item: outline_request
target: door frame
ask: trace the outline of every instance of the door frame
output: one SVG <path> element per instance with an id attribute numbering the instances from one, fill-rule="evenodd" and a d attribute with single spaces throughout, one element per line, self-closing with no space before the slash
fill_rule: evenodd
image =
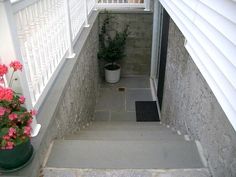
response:
<path id="1" fill-rule="evenodd" d="M 168 14 L 163 7 L 159 1 L 154 1 L 154 6 L 153 23 L 153 27 L 152 48 L 151 67 L 150 78 L 150 82 L 153 98 L 153 100 L 157 101 L 157 105 L 159 114 L 160 119 L 161 118 L 161 114 L 160 113 L 162 105 L 162 103 L 164 88 L 165 73 L 166 65 L 167 51 L 168 43 L 169 21 L 170 18 Z"/>
<path id="2" fill-rule="evenodd" d="M 159 1 L 154 1 L 154 6 L 153 21 L 153 25 L 152 44 L 152 48 L 151 63 L 151 67 L 150 78 L 152 81 L 153 86 L 156 93 L 158 87 L 158 83 L 156 78 L 158 78 L 158 71 L 160 60 L 161 41 L 162 35 L 163 16 L 163 9 Z M 154 95 L 157 96 L 157 94 Z"/>

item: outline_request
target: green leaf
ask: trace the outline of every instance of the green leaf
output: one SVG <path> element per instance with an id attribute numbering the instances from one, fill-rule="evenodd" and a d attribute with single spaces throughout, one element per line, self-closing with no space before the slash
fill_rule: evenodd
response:
<path id="1" fill-rule="evenodd" d="M 14 140 L 15 145 L 18 145 L 24 142 L 23 140 L 22 142 L 22 139 L 18 137 Z"/>
<path id="2" fill-rule="evenodd" d="M 111 37 L 110 32 L 112 31 L 109 31 L 108 26 L 109 25 L 111 20 L 113 17 L 106 11 L 105 10 L 106 16 L 106 17 L 103 22 L 99 36 L 99 51 L 97 54 L 98 59 L 102 59 L 109 63 L 113 63 L 121 59 L 125 56 L 125 47 L 127 38 L 129 34 L 128 30 L 129 26 L 127 24 L 123 31 L 120 32 L 116 31 L 115 32 L 115 36 Z"/>
<path id="3" fill-rule="evenodd" d="M 2 137 L 8 133 L 9 128 L 1 128 L 0 131 L 0 137 Z"/>

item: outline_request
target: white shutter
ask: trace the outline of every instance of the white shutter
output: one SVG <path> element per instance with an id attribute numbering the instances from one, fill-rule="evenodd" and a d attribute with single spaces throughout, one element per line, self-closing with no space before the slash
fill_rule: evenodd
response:
<path id="1" fill-rule="evenodd" d="M 215 95 L 217 99 L 235 130 L 236 130 L 236 2 L 231 0 L 159 0 L 183 34 L 187 41 L 185 46 L 194 61 Z"/>

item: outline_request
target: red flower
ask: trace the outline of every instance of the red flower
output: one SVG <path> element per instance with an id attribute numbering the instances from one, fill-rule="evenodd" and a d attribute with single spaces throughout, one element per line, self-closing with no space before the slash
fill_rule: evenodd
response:
<path id="1" fill-rule="evenodd" d="M 3 139 L 7 141 L 10 140 L 10 136 L 6 135 L 2 137 L 4 138 Z"/>
<path id="2" fill-rule="evenodd" d="M 0 77 L 0 83 L 3 84 L 4 84 L 4 79 L 1 75 Z"/>
<path id="3" fill-rule="evenodd" d="M 0 107 L 0 116 L 3 116 L 5 114 L 6 110 L 4 107 Z"/>
<path id="4" fill-rule="evenodd" d="M 8 134 L 10 137 L 13 137 L 16 132 L 16 130 L 15 129 L 11 127 L 10 129 L 9 127 Z"/>
<path id="5" fill-rule="evenodd" d="M 30 118 L 27 122 L 27 126 L 30 126 L 32 122 L 32 118 Z"/>
<path id="6" fill-rule="evenodd" d="M 0 87 L 0 100 L 11 101 L 12 101 L 13 97 L 13 93 L 12 89 L 8 88 L 6 88 Z"/>
<path id="7" fill-rule="evenodd" d="M 31 127 L 29 126 L 25 126 L 24 129 L 24 133 L 25 135 L 30 136 L 31 131 Z"/>
<path id="8" fill-rule="evenodd" d="M 13 149 L 14 143 L 9 141 L 8 141 L 6 145 L 6 149 Z"/>
<path id="9" fill-rule="evenodd" d="M 19 101 L 21 104 L 24 104 L 25 101 L 25 97 L 24 96 L 20 96 Z"/>
<path id="10" fill-rule="evenodd" d="M 17 114 L 13 113 L 9 115 L 8 118 L 13 121 L 13 120 L 17 119 Z"/>
<path id="11" fill-rule="evenodd" d="M 0 137 L 0 149 L 13 149 L 16 144 L 20 144 L 24 142 L 31 136 L 31 125 L 33 116 L 37 114 L 37 111 L 35 110 L 28 111 L 27 109 L 21 106 L 21 105 L 25 103 L 25 97 L 18 94 L 13 91 L 13 89 L 0 86 L 0 130 L 4 129 L 4 130 L 8 131 Z M 14 73 L 19 70 L 21 71 L 22 69 L 22 64 L 18 61 L 14 61 L 10 63 L 10 67 L 12 68 L 12 72 L 10 81 L 9 84 L 11 88 L 12 83 L 14 80 Z M 0 65 L 0 85 L 1 83 L 5 86 L 4 82 L 4 78 L 3 75 L 7 73 L 9 69 L 5 65 L 1 64 Z"/>
<path id="12" fill-rule="evenodd" d="M 33 116 L 37 115 L 37 111 L 36 110 L 32 110 L 31 109 L 30 114 Z"/>
<path id="13" fill-rule="evenodd" d="M 4 110 L 8 113 L 12 112 L 11 111 L 11 109 L 7 108 Z"/>
<path id="14" fill-rule="evenodd" d="M 23 66 L 19 61 L 15 60 L 17 61 L 12 61 L 10 64 L 10 68 L 11 66 L 14 70 L 15 71 L 19 70 L 22 71 L 22 68 Z"/>
<path id="15" fill-rule="evenodd" d="M 0 76 L 2 76 L 8 72 L 8 69 L 6 65 L 2 64 L 0 64 Z"/>

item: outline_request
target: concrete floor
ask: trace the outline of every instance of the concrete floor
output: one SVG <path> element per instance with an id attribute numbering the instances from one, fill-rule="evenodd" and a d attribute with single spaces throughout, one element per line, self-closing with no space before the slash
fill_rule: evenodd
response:
<path id="1" fill-rule="evenodd" d="M 100 98 L 99 98 L 95 109 L 95 113 L 94 120 L 97 121 L 135 121 L 136 119 L 135 108 L 135 101 L 152 101 L 152 97 L 150 87 L 150 83 L 149 78 L 141 77 L 136 77 L 132 78 L 121 78 L 120 82 L 113 84 L 103 83 L 100 90 Z M 124 91 L 119 91 L 119 88 L 124 88 Z"/>
<path id="2" fill-rule="evenodd" d="M 46 173 L 52 176 L 60 169 L 67 174 L 66 169 L 78 169 L 82 170 L 91 169 L 95 170 L 100 169 L 106 170 L 109 169 L 191 169 L 202 169 L 204 166 L 199 155 L 198 149 L 194 141 L 186 141 L 183 135 L 179 135 L 175 132 L 158 122 L 136 122 L 134 105 L 135 101 L 145 101 L 152 100 L 149 84 L 149 79 L 145 78 L 125 78 L 116 84 L 102 84 L 100 99 L 98 100 L 95 112 L 95 121 L 88 127 L 73 135 L 69 135 L 60 140 L 55 141 L 45 167 Z M 120 87 L 125 88 L 125 91 L 118 91 Z"/>

